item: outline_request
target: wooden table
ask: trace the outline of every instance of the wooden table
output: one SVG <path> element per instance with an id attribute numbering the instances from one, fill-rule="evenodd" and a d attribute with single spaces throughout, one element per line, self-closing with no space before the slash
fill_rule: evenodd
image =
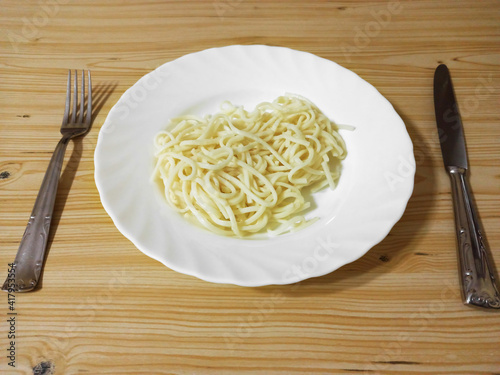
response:
<path id="1" fill-rule="evenodd" d="M 15 295 L 15 368 L 9 367 L 9 307 L 6 293 L 1 295 L 0 373 L 13 374 L 500 374 L 500 313 L 464 307 L 459 294 L 455 237 L 449 180 L 443 168 L 435 123 L 432 90 L 433 73 L 438 63 L 447 63 L 452 73 L 467 137 L 473 192 L 496 264 L 500 266 L 500 191 L 499 176 L 500 154 L 500 52 L 500 3 L 496 1 L 450 1 L 370 2 L 209 0 L 205 1 L 136 1 L 2 0 L 1 6 L 0 61 L 0 209 L 2 281 L 16 252 L 46 167 L 59 137 L 67 69 L 92 68 L 95 95 L 100 99 L 91 133 L 69 145 L 60 183 L 42 286 L 37 292 Z M 166 62 L 197 50 L 233 44 L 258 44 L 277 45 L 307 51 L 341 64 L 374 85 L 394 106 L 403 119 L 414 144 L 417 167 L 414 193 L 403 216 L 386 239 L 357 261 L 323 277 L 307 280 L 295 285 L 252 288 L 212 284 L 173 271 L 139 252 L 115 227 L 101 205 L 93 176 L 93 154 L 100 126 L 120 96 L 143 75 Z"/>

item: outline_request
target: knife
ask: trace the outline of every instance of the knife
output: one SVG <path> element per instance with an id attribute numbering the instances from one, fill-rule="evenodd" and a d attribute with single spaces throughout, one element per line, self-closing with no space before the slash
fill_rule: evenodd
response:
<path id="1" fill-rule="evenodd" d="M 476 210 L 473 203 L 466 175 L 468 168 L 466 148 L 463 127 L 456 100 L 449 71 L 446 65 L 442 64 L 437 67 L 434 77 L 434 94 L 435 114 L 444 164 L 451 180 L 457 239 L 460 279 L 464 304 L 487 308 L 500 309 L 500 297 L 496 284 L 490 256 L 484 240 L 484 236 L 478 222 Z"/>

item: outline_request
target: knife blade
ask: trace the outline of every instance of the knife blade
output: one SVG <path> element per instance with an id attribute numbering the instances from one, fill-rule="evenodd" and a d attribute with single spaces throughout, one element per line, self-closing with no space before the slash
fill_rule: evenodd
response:
<path id="1" fill-rule="evenodd" d="M 463 302 L 467 305 L 471 305 L 486 308 L 500 309 L 500 297 L 496 283 L 490 255 L 485 243 L 471 195 L 466 174 L 468 168 L 466 146 L 462 122 L 449 71 L 446 65 L 442 64 L 437 67 L 434 76 L 434 99 L 436 120 L 444 165 L 451 179 L 458 250 L 459 268 Z"/>
<path id="2" fill-rule="evenodd" d="M 434 100 L 435 104 L 436 120 L 438 128 L 443 158 L 445 166 L 455 166 L 467 169 L 467 157 L 462 123 L 457 104 L 453 88 L 449 71 L 446 65 L 442 64 L 435 70 L 434 85 Z"/>

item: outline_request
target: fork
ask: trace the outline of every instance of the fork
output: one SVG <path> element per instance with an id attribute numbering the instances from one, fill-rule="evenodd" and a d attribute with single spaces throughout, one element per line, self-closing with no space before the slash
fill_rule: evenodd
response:
<path id="1" fill-rule="evenodd" d="M 62 125 L 60 130 L 62 137 L 55 149 L 46 172 L 25 231 L 20 243 L 16 257 L 12 265 L 6 280 L 2 286 L 2 290 L 11 292 L 28 292 L 33 290 L 37 285 L 42 271 L 50 227 L 60 175 L 64 158 L 65 151 L 70 139 L 86 134 L 90 128 L 92 113 L 92 97 L 91 74 L 87 70 L 88 80 L 88 90 L 86 112 L 84 120 L 85 106 L 85 72 L 82 70 L 81 81 L 81 94 L 79 110 L 77 105 L 78 89 L 77 71 L 75 69 L 73 103 L 71 113 L 71 71 L 68 72 L 66 99 Z"/>

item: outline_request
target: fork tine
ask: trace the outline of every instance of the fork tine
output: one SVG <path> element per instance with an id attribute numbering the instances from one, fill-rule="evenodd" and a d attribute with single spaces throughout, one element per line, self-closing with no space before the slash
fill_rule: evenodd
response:
<path id="1" fill-rule="evenodd" d="M 91 73 L 89 69 L 88 72 L 88 86 L 87 105 L 86 124 L 89 125 L 90 125 L 91 121 L 92 111 L 92 92 Z"/>
<path id="2" fill-rule="evenodd" d="M 63 117 L 63 125 L 65 125 L 68 123 L 70 106 L 71 98 L 71 70 L 68 70 L 67 90 L 66 95 L 65 109 Z"/>
<path id="3" fill-rule="evenodd" d="M 76 114 L 78 107 L 77 108 L 78 92 L 77 75 L 77 71 L 75 69 L 74 78 L 74 87 L 73 102 L 73 106 L 71 119 L 71 123 L 75 123 L 76 121 Z"/>
<path id="4" fill-rule="evenodd" d="M 80 107 L 79 112 L 78 123 L 82 123 L 83 119 L 84 110 L 85 92 L 85 81 L 84 70 L 82 70 L 81 79 L 81 92 Z"/>

